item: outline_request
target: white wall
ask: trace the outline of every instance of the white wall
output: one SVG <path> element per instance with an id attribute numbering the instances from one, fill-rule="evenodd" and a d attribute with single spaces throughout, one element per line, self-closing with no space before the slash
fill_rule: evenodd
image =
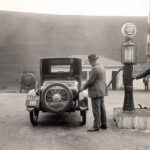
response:
<path id="1" fill-rule="evenodd" d="M 143 79 L 138 79 L 140 80 L 133 80 L 133 89 L 136 90 L 144 90 L 145 88 L 143 83 Z"/>
<path id="2" fill-rule="evenodd" d="M 116 68 L 106 68 L 106 84 L 108 85 L 112 79 L 112 71 L 117 71 L 121 68 L 117 67 L 114 67 Z M 117 88 L 118 89 L 123 88 L 123 82 L 122 75 L 122 71 L 120 71 L 117 76 L 117 80 L 116 78 L 117 82 L 116 86 Z M 86 66 L 87 67 L 84 66 L 82 70 L 85 71 L 89 71 L 87 72 L 91 71 L 91 68 Z M 112 89 L 112 83 L 109 87 L 109 89 Z"/>
<path id="3" fill-rule="evenodd" d="M 117 71 L 121 68 L 106 68 L 106 82 L 108 86 L 109 83 L 112 79 L 112 71 Z M 117 83 L 116 84 L 116 88 L 119 89 L 123 88 L 123 82 L 122 75 L 122 71 L 120 71 L 117 76 L 116 79 Z M 112 83 L 109 88 L 110 89 L 112 89 Z"/>

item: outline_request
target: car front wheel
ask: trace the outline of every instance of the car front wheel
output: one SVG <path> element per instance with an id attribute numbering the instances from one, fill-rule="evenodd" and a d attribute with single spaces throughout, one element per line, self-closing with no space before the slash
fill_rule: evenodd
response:
<path id="1" fill-rule="evenodd" d="M 30 112 L 29 113 L 30 121 L 33 126 L 36 126 L 38 124 L 38 120 L 39 110 L 35 109 Z"/>

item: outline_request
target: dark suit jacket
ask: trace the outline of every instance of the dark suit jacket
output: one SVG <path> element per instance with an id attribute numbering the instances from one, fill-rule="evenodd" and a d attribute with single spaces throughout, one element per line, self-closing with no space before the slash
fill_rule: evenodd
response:
<path id="1" fill-rule="evenodd" d="M 88 89 L 88 91 L 89 97 L 94 98 L 98 97 L 102 97 L 106 95 L 106 72 L 104 66 L 101 64 L 96 64 L 92 69 L 91 74 L 88 80 L 84 86 L 83 87 L 84 90 Z"/>

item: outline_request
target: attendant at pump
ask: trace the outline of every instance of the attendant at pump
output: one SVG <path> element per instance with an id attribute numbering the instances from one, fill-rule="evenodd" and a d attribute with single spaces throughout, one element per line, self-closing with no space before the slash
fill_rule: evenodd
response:
<path id="1" fill-rule="evenodd" d="M 144 76 L 143 81 L 145 87 L 145 91 L 148 91 L 149 89 L 149 80 L 146 76 L 145 78 Z"/>
<path id="2" fill-rule="evenodd" d="M 88 80 L 85 84 L 81 89 L 80 92 L 84 90 L 88 89 L 88 93 L 90 98 L 91 98 L 92 107 L 94 119 L 94 122 L 92 128 L 88 130 L 90 132 L 99 131 L 99 128 L 103 129 L 107 129 L 106 118 L 106 112 L 104 102 L 104 97 L 106 94 L 106 73 L 105 69 L 103 65 L 98 63 L 98 56 L 97 58 L 96 54 L 92 54 L 88 56 L 88 58 L 89 62 L 92 67 L 91 74 Z"/>
<path id="3" fill-rule="evenodd" d="M 146 70 L 143 74 L 142 72 L 140 75 L 133 77 L 133 79 L 137 79 L 137 80 L 142 78 L 145 78 L 146 76 L 150 75 L 150 69 Z M 144 80 L 144 79 L 143 80 L 143 82 L 145 82 L 144 85 L 146 83 L 146 85 L 147 87 L 145 87 L 145 90 L 148 90 L 148 87 L 149 82 L 148 77 L 146 82 Z"/>

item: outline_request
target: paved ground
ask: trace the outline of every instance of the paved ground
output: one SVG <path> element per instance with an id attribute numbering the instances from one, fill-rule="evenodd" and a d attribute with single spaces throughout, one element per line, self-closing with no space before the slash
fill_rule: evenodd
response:
<path id="1" fill-rule="evenodd" d="M 144 131 L 126 130 L 118 129 L 113 119 L 113 107 L 122 107 L 123 103 L 124 93 L 123 91 L 110 91 L 108 96 L 105 99 L 106 108 L 107 112 L 108 126 L 108 130 L 100 130 L 99 132 L 93 133 L 86 132 L 87 129 L 91 127 L 93 119 L 91 108 L 88 112 L 88 120 L 86 126 L 80 126 L 80 117 L 78 112 L 69 114 L 68 113 L 58 116 L 45 113 L 40 113 L 39 124 L 37 127 L 32 127 L 29 121 L 28 113 L 25 108 L 25 102 L 26 94 L 12 93 L 0 93 L 0 150 L 100 150 L 98 149 L 105 150 L 150 150 L 150 131 Z M 134 97 L 135 107 L 139 103 L 144 105 L 150 107 L 150 92 L 136 91 L 134 93 Z"/>

